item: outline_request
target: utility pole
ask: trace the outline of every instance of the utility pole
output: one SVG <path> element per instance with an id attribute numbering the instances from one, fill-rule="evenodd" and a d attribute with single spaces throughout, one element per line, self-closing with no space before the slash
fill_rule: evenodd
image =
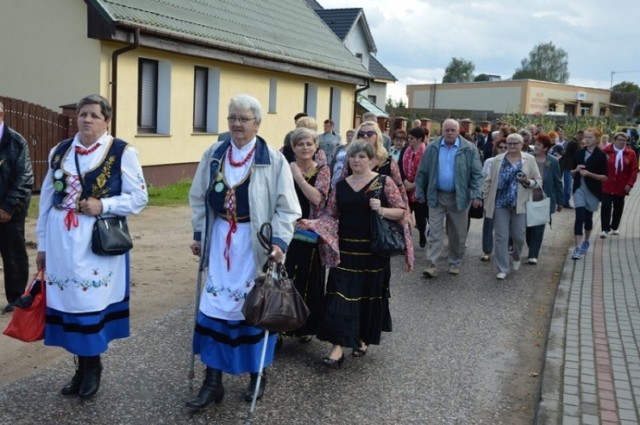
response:
<path id="1" fill-rule="evenodd" d="M 640 73 L 640 70 L 633 70 L 631 71 L 611 71 L 610 76 L 611 80 L 610 81 L 610 89 L 612 89 L 613 85 L 613 78 L 615 74 L 626 73 Z"/>

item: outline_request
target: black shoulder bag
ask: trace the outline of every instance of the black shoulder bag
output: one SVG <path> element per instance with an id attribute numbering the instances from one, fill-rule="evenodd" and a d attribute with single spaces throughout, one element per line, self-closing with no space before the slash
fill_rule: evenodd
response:
<path id="1" fill-rule="evenodd" d="M 375 211 L 371 211 L 371 232 L 370 247 L 373 254 L 384 257 L 390 257 L 400 255 L 404 253 L 406 249 L 406 245 L 404 235 L 404 230 L 402 224 L 398 222 L 384 218 Z M 378 175 L 378 183 L 379 186 L 374 193 L 374 197 L 380 199 L 382 206 L 384 197 L 384 189 L 386 176 Z"/>
<path id="2" fill-rule="evenodd" d="M 97 216 L 93 226 L 91 246 L 94 254 L 104 256 L 113 256 L 125 254 L 133 247 L 132 239 L 129 233 L 127 221 L 126 217 L 121 216 L 107 217 Z M 79 154 L 75 153 L 75 163 L 76 167 L 83 191 L 84 193 L 84 180 L 79 168 L 78 155 Z"/>

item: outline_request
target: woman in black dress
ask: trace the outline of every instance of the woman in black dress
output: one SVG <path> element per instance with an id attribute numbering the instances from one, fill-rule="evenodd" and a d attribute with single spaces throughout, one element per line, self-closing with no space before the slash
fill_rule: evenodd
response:
<path id="1" fill-rule="evenodd" d="M 340 257 L 339 266 L 330 268 L 325 298 L 325 309 L 317 334 L 318 339 L 330 342 L 333 346 L 329 355 L 322 360 L 326 367 L 338 368 L 344 360 L 343 347 L 352 347 L 352 356 L 360 357 L 365 355 L 370 344 L 380 344 L 381 331 L 391 332 L 391 319 L 389 309 L 389 284 L 391 273 L 389 258 L 372 255 L 370 248 L 370 218 L 373 211 L 388 219 L 405 223 L 405 239 L 409 248 L 411 244 L 405 218 L 405 205 L 397 186 L 391 178 L 380 178 L 380 174 L 371 170 L 371 162 L 375 156 L 375 150 L 368 141 L 358 140 L 350 144 L 347 149 L 349 164 L 352 174 L 338 183 L 329 200 L 325 214 L 337 219 Z M 373 194 L 382 186 L 384 191 L 378 200 Z"/>
<path id="2" fill-rule="evenodd" d="M 288 274 L 294 281 L 294 285 L 303 298 L 311 313 L 304 326 L 287 335 L 300 337 L 300 342 L 308 342 L 315 333 L 322 315 L 326 269 L 321 263 L 318 248 L 318 236 L 313 232 L 297 228 L 287 252 L 285 266 Z M 291 144 L 296 160 L 290 164 L 295 184 L 296 193 L 302 209 L 302 218 L 316 219 L 324 208 L 330 185 L 330 168 L 313 160 L 318 147 L 316 133 L 308 128 L 297 128 L 290 136 Z"/>

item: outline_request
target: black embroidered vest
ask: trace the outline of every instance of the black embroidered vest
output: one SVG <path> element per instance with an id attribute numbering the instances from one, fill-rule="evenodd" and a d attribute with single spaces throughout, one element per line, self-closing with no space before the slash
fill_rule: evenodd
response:
<path id="1" fill-rule="evenodd" d="M 89 197 L 93 197 L 99 199 L 120 195 L 122 182 L 121 175 L 121 160 L 124 149 L 129 145 L 125 141 L 115 138 L 112 141 L 104 157 L 103 162 L 93 169 L 83 174 L 84 183 L 82 193 L 79 199 L 85 199 Z M 53 204 L 55 208 L 61 209 L 64 199 L 69 193 L 66 182 L 70 175 L 75 175 L 76 170 L 64 172 L 61 168 L 62 160 L 67 154 L 76 154 L 70 150 L 72 145 L 73 139 L 69 139 L 61 142 L 56 149 L 52 158 L 50 165 L 54 181 L 54 197 Z"/>

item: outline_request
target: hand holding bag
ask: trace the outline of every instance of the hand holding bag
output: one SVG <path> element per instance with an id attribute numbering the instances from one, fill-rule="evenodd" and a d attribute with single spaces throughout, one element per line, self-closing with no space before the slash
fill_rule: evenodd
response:
<path id="1" fill-rule="evenodd" d="M 306 321 L 310 313 L 304 301 L 294 286 L 292 281 L 287 275 L 283 264 L 270 259 L 266 274 L 258 276 L 255 280 L 254 286 L 248 294 L 243 304 L 242 311 L 246 322 L 269 331 L 278 332 L 292 331 L 301 327 Z M 264 248 L 271 252 L 271 223 L 265 223 L 261 227 L 257 237 Z"/>
<path id="2" fill-rule="evenodd" d="M 546 196 L 542 190 L 542 199 L 535 201 L 533 199 L 539 198 L 539 195 L 534 198 L 532 193 L 532 199 L 526 202 L 526 219 L 527 227 L 533 227 L 545 224 L 550 221 L 550 198 Z"/>
<path id="3" fill-rule="evenodd" d="M 46 311 L 46 298 L 45 296 L 46 286 L 43 269 L 36 273 L 33 280 L 24 293 L 14 304 L 15 308 L 13 315 L 8 325 L 3 334 L 25 342 L 32 342 L 40 340 L 44 338 L 45 321 Z"/>
<path id="4" fill-rule="evenodd" d="M 388 257 L 400 255 L 404 253 L 406 249 L 406 243 L 404 237 L 404 230 L 402 224 L 398 222 L 384 218 L 375 211 L 371 211 L 371 224 L 370 248 L 373 254 L 384 257 Z M 382 204 L 384 197 L 380 197 L 384 192 L 385 176 L 379 175 L 378 180 L 379 186 L 374 194 L 374 197 L 380 199 Z"/>
<path id="5" fill-rule="evenodd" d="M 126 217 L 117 216 L 113 217 L 105 217 L 97 216 L 96 221 L 93 226 L 91 246 L 95 255 L 110 256 L 122 255 L 129 251 L 133 246 L 132 240 L 130 236 Z M 76 151 L 75 160 L 76 170 L 78 175 L 84 192 L 84 180 L 80 171 L 78 159 L 78 154 Z"/>

